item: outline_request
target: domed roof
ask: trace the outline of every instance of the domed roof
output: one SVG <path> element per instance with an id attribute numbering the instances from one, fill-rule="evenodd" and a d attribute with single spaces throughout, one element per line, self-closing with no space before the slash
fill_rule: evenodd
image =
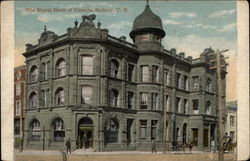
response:
<path id="1" fill-rule="evenodd" d="M 130 37 L 133 39 L 137 31 L 138 32 L 143 31 L 147 31 L 151 30 L 151 31 L 156 33 L 163 37 L 165 36 L 165 31 L 163 30 L 161 18 L 152 12 L 148 4 L 145 7 L 144 11 L 138 16 L 135 19 L 133 25 L 132 31 L 130 33 Z"/>

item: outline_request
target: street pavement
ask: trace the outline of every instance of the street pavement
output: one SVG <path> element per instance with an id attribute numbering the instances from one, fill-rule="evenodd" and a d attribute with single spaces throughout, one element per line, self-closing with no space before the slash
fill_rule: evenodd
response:
<path id="1" fill-rule="evenodd" d="M 218 154 L 206 152 L 196 151 L 192 151 L 192 153 L 187 152 L 185 155 L 183 152 L 166 152 L 166 154 L 159 152 L 152 154 L 151 152 L 141 151 L 125 151 L 103 152 L 95 152 L 92 150 L 87 149 L 87 150 L 80 149 L 72 152 L 71 154 L 67 155 L 65 151 L 51 151 L 29 150 L 24 150 L 21 152 L 15 150 L 15 160 L 18 161 L 166 161 L 218 161 Z M 225 161 L 234 161 L 235 155 L 231 154 L 224 154 Z"/>

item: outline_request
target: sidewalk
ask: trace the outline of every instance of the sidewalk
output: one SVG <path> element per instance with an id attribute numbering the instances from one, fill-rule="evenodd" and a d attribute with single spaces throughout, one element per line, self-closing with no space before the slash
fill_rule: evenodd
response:
<path id="1" fill-rule="evenodd" d="M 113 155 L 122 154 L 130 154 L 128 155 L 135 154 L 153 154 L 150 152 L 148 151 L 121 151 L 103 152 L 95 152 L 91 149 L 78 149 L 74 151 L 69 155 L 108 155 L 115 154 Z M 65 152 L 66 154 L 66 151 L 62 151 L 58 150 L 59 151 L 53 150 L 24 150 L 21 152 L 20 152 L 17 150 L 15 150 L 15 154 L 20 155 L 62 155 L 62 152 Z M 196 151 L 192 151 L 191 153 L 188 151 L 186 151 L 185 155 L 196 154 L 211 154 L 209 153 L 211 152 Z M 166 154 L 182 154 L 184 155 L 183 151 L 166 151 Z M 164 153 L 160 151 L 156 153 L 152 153 L 154 154 L 162 154 Z M 212 154 L 214 154 L 214 153 L 210 153 Z"/>

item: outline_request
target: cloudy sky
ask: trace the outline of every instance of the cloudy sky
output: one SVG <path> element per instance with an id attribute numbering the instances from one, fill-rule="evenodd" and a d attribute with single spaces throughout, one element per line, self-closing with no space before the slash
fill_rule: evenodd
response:
<path id="1" fill-rule="evenodd" d="M 237 45 L 236 10 L 236 2 L 232 1 L 192 1 L 187 2 L 165 1 L 149 1 L 151 10 L 156 14 L 161 17 L 166 35 L 163 41 L 163 44 L 166 49 L 176 48 L 178 52 L 185 52 L 187 56 L 198 57 L 203 50 L 208 47 L 223 49 L 229 49 L 227 55 L 231 58 L 228 60 L 231 65 L 229 68 L 229 74 L 228 85 L 235 83 L 235 81 L 230 77 L 235 77 L 235 72 Z M 60 35 L 66 33 L 67 27 L 73 27 L 76 19 L 80 22 L 82 15 L 88 15 L 93 13 L 97 15 L 95 21 L 97 24 L 98 20 L 102 23 L 101 27 L 109 29 L 109 34 L 118 37 L 125 35 L 130 42 L 129 33 L 131 30 L 134 18 L 144 10 L 146 2 L 142 1 L 69 1 L 54 2 L 44 1 L 32 1 L 26 2 L 15 1 L 15 26 L 16 54 L 15 52 L 17 58 L 16 65 L 22 65 L 25 59 L 20 55 L 25 51 L 25 44 L 28 43 L 37 44 L 37 41 L 43 31 L 44 24 L 46 25 L 48 30 L 52 31 Z M 54 8 L 61 9 L 65 9 L 64 12 L 36 12 L 40 9 L 47 9 L 47 11 Z M 96 12 L 96 9 L 112 10 L 112 12 Z M 234 100 L 236 96 L 230 96 L 230 100 Z M 34 10 L 32 12 L 27 10 L 28 7 Z M 233 84 L 232 88 L 236 88 Z"/>

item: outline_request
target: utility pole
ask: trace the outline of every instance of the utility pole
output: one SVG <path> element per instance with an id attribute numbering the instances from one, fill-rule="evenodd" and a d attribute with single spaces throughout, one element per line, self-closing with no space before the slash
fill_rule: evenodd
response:
<path id="1" fill-rule="evenodd" d="M 212 69 L 216 69 L 217 89 L 217 93 L 218 117 L 218 141 L 219 147 L 218 145 L 219 151 L 219 161 L 224 161 L 224 156 L 223 139 L 224 132 L 223 121 L 223 116 L 224 108 L 222 105 L 222 96 L 221 73 L 221 69 L 222 67 L 226 67 L 227 64 L 223 65 L 221 62 L 226 59 L 222 57 L 221 53 L 229 51 L 228 50 L 219 51 L 219 49 L 217 49 L 216 53 L 212 53 L 209 55 L 215 55 L 216 57 L 216 59 L 215 60 L 211 60 L 210 63 L 213 62 L 215 62 L 215 65 L 209 68 Z"/>

